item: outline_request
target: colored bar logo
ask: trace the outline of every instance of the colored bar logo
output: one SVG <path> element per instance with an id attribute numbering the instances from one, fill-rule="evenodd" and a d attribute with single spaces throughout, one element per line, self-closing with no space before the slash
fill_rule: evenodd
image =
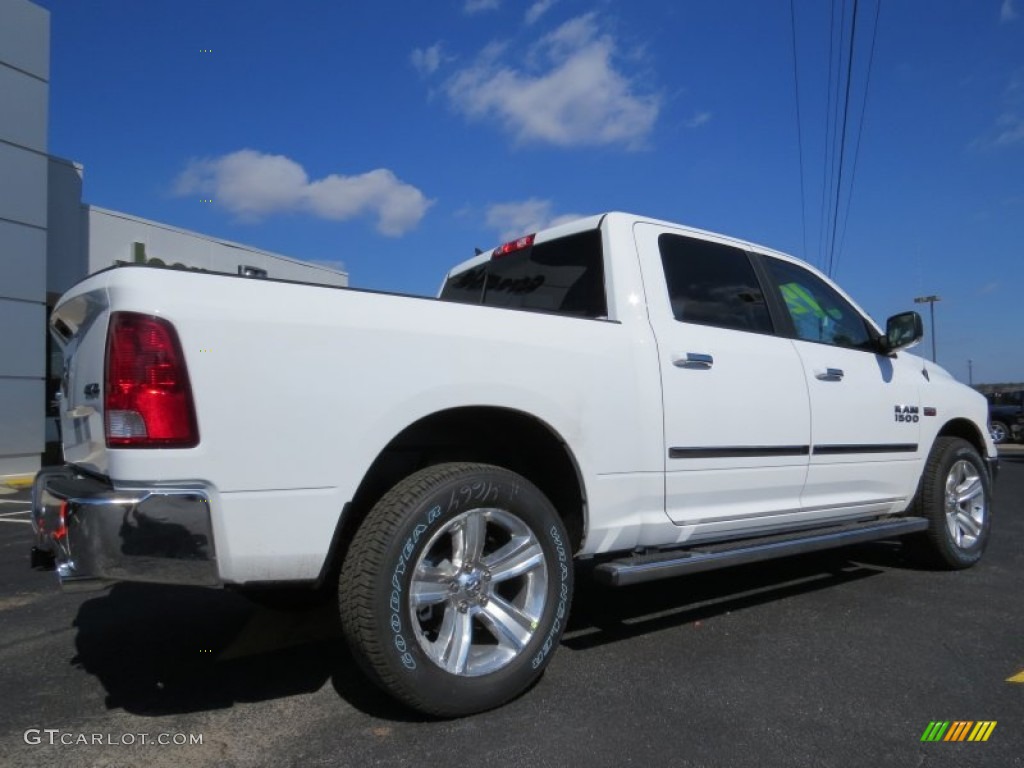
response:
<path id="1" fill-rule="evenodd" d="M 931 721 L 920 738 L 921 742 L 933 742 L 942 741 L 957 742 L 970 741 L 974 742 L 987 741 L 997 725 L 997 721 Z"/>

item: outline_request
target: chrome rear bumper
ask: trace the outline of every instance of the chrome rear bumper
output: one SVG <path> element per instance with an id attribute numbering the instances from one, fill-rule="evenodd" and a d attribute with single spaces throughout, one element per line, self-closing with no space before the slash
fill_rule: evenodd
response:
<path id="1" fill-rule="evenodd" d="M 112 581 L 139 581 L 169 584 L 220 585 L 210 512 L 210 496 L 205 486 L 188 484 L 174 487 L 116 488 L 105 481 L 79 474 L 69 467 L 44 470 L 37 475 L 32 491 L 32 524 L 36 535 L 35 550 L 52 554 L 62 586 L 103 586 Z"/>

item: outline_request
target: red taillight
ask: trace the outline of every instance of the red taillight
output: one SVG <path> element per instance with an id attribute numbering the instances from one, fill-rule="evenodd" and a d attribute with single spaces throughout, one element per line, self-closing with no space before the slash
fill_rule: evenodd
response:
<path id="1" fill-rule="evenodd" d="M 535 235 L 531 234 L 512 241 L 508 242 L 495 249 L 492 253 L 492 259 L 499 258 L 532 246 L 534 242 Z"/>
<path id="2" fill-rule="evenodd" d="M 105 398 L 106 443 L 108 447 L 168 447 L 181 448 L 194 447 L 199 441 L 194 405 L 183 354 L 174 328 L 166 319 L 129 312 L 114 312 L 111 317 L 107 336 Z"/>

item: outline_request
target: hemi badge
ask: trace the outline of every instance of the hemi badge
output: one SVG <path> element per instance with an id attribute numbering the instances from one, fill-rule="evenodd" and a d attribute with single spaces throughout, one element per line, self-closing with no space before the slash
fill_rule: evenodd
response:
<path id="1" fill-rule="evenodd" d="M 923 409 L 923 416 L 937 416 L 937 409 L 934 407 L 929 407 L 925 406 Z"/>

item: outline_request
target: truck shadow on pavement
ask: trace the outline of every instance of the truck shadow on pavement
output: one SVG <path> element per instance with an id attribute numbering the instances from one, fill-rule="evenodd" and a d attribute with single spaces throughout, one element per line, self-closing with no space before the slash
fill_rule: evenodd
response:
<path id="1" fill-rule="evenodd" d="M 346 649 L 333 603 L 290 613 L 259 607 L 234 593 L 218 590 L 138 584 L 119 584 L 80 605 L 76 620 L 76 654 L 70 663 L 95 676 L 106 691 L 106 707 L 150 717 L 230 708 L 237 702 L 256 702 L 315 692 L 329 681 L 347 703 L 366 714 L 391 721 L 420 721 L 428 719 L 397 704 L 365 678 Z M 576 652 L 676 626 L 698 623 L 711 617 L 867 578 L 899 565 L 897 556 L 876 544 L 752 565 L 621 589 L 604 588 L 590 580 L 584 570 L 578 574 L 572 612 L 563 645 Z M 870 559 L 882 567 L 864 565 Z"/>
<path id="2" fill-rule="evenodd" d="M 401 708 L 364 678 L 345 647 L 333 604 L 289 612 L 260 607 L 229 591 L 124 583 L 82 604 L 75 621 L 77 653 L 70 663 L 95 676 L 107 692 L 105 705 L 147 717 L 230 708 L 237 702 L 256 702 L 315 692 L 331 679 L 349 704 L 369 714 L 392 720 L 416 719 L 415 715 Z"/>

